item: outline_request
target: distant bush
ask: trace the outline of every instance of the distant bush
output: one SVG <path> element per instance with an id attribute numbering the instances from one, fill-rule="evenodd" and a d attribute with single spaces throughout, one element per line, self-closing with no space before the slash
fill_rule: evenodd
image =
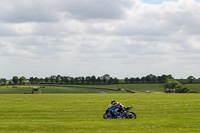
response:
<path id="1" fill-rule="evenodd" d="M 168 88 L 175 89 L 175 93 L 195 93 L 197 92 L 193 91 L 186 87 L 182 84 L 173 78 L 166 78 L 164 86 L 166 87 L 164 88 Z"/>

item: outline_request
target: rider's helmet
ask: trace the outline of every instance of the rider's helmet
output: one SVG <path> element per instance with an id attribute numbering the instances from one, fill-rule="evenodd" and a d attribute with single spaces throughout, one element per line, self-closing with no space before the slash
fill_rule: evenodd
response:
<path id="1" fill-rule="evenodd" d="M 116 100 L 112 100 L 111 103 L 113 105 L 114 105 L 118 102 Z"/>

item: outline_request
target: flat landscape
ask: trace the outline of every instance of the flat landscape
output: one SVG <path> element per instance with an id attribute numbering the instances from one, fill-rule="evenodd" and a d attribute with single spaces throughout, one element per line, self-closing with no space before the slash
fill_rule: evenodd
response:
<path id="1" fill-rule="evenodd" d="M 153 93 L 163 93 L 165 89 L 164 88 L 163 84 L 125 84 L 107 85 L 59 85 L 57 84 L 53 85 L 47 84 L 49 85 L 16 85 L 4 86 L 0 86 L 0 94 L 18 94 L 31 93 L 33 89 L 33 87 L 37 87 L 40 88 L 42 94 L 47 94 L 74 93 L 116 93 L 131 93 L 126 90 L 129 90 L 136 93 L 143 93 L 147 91 L 149 91 Z M 120 89 L 122 91 L 117 91 Z"/>
<path id="2" fill-rule="evenodd" d="M 59 133 L 63 132 L 70 133 L 84 133 L 93 132 L 98 133 L 105 132 L 109 133 L 124 132 L 130 132 L 145 133 L 149 132 L 156 133 L 166 132 L 167 133 L 171 132 L 191 133 L 195 133 L 200 132 L 200 94 L 176 94 L 154 93 L 147 94 L 145 93 L 133 93 L 135 94 L 127 93 L 115 93 L 111 94 L 35 94 L 31 95 L 19 94 L 0 94 L 0 133 Z M 132 119 L 128 120 L 120 119 L 104 120 L 102 117 L 108 105 L 112 99 L 116 99 L 126 106 L 133 106 L 133 110 L 137 115 L 137 119 Z"/>
<path id="3" fill-rule="evenodd" d="M 0 133 L 200 133 L 200 42 L 200 0 L 49 0 L 0 0 L 0 114 Z M 107 118 L 119 118 L 117 119 L 105 119 Z M 129 113 L 125 111 L 134 111 Z"/>
<path id="4" fill-rule="evenodd" d="M 159 83 L 151 84 L 153 83 L 149 84 L 125 84 L 105 85 L 70 85 L 48 84 L 44 85 L 40 84 L 32 85 L 16 85 L 0 86 L 0 94 L 18 94 L 31 93 L 33 89 L 33 87 L 38 87 L 41 91 L 42 94 L 52 94 L 77 93 L 75 94 L 84 93 L 131 93 L 126 90 L 129 90 L 136 93 L 144 93 L 147 91 L 149 91 L 151 93 L 164 93 L 164 91 L 165 89 L 163 84 L 157 84 Z M 197 91 L 195 92 L 200 92 L 200 84 L 184 84 L 184 85 L 192 90 Z M 119 88 L 122 91 L 118 91 Z"/>
<path id="5" fill-rule="evenodd" d="M 190 88 L 195 91 L 199 93 L 200 93 L 200 84 L 185 84 L 186 87 Z"/>

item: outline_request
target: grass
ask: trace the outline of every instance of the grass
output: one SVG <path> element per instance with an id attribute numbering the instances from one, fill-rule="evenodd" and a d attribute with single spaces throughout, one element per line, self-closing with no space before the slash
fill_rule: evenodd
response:
<path id="1" fill-rule="evenodd" d="M 145 92 L 149 90 L 152 90 L 152 92 L 162 92 L 164 91 L 164 87 L 163 84 L 117 84 L 115 85 L 77 85 L 73 86 L 76 87 L 80 86 L 78 87 L 93 88 L 104 88 L 117 89 L 121 88 L 122 90 L 122 88 L 127 90 L 131 90 L 137 92 Z M 66 86 L 68 86 L 67 84 Z"/>
<path id="2" fill-rule="evenodd" d="M 183 84 L 188 84 L 189 82 L 189 80 L 187 79 L 175 79 L 178 81 Z M 193 83 L 200 83 L 200 78 L 199 79 L 195 79 L 194 78 Z"/>
<path id="3" fill-rule="evenodd" d="M 163 84 L 126 84 L 108 85 L 61 85 L 55 84 L 57 85 L 45 85 L 45 88 L 40 88 L 42 93 L 44 94 L 67 93 L 128 93 L 126 90 L 129 90 L 139 93 L 142 92 L 150 91 L 151 92 L 162 92 L 164 91 L 164 87 Z M 0 94 L 18 94 L 31 93 L 34 86 L 36 86 L 40 87 L 40 85 L 19 85 L 17 86 L 0 86 Z M 120 88 L 126 89 L 124 90 L 125 91 L 112 91 Z"/>
<path id="4" fill-rule="evenodd" d="M 200 84 L 184 84 L 184 85 L 192 90 L 200 93 Z"/>
<path id="5" fill-rule="evenodd" d="M 95 90 L 88 89 L 74 88 L 65 87 L 59 86 L 47 86 L 44 88 L 40 88 L 42 93 L 47 94 L 52 93 L 56 94 L 54 93 L 95 93 Z M 20 85 L 16 86 L 16 88 L 12 86 L 4 86 L 0 87 L 0 93 L 3 94 L 24 94 L 25 92 L 27 93 L 31 93 L 33 89 L 34 85 L 26 86 L 28 85 Z M 39 85 L 35 85 L 36 87 L 40 87 Z"/>
<path id="6" fill-rule="evenodd" d="M 133 133 L 131 132 L 144 133 L 148 132 L 157 133 L 165 132 L 182 133 L 192 133 L 200 132 L 200 94 L 159 94 L 153 93 L 151 94 L 140 93 L 136 94 L 42 94 L 34 95 L 12 94 L 0 94 L 0 133 L 59 133 L 63 132 L 76 133 L 99 133 L 104 132 L 109 133 L 124 132 Z M 102 117 L 108 105 L 112 99 L 117 99 L 126 106 L 134 106 L 133 110 L 137 115 L 137 120 L 104 120 Z"/>

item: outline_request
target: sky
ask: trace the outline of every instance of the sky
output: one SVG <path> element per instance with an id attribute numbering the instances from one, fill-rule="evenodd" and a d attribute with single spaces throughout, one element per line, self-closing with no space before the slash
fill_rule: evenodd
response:
<path id="1" fill-rule="evenodd" d="M 101 76 L 108 74 L 113 77 L 121 78 L 130 77 L 140 77 L 152 74 L 159 76 L 165 74 L 171 74 L 176 78 L 186 78 L 191 75 L 200 79 L 200 2 L 193 0 L 98 0 L 6 0 L 0 0 L 0 78 L 5 78 L 10 79 L 14 76 L 37 77 L 48 77 L 52 75 L 73 76 L 71 77 L 86 76 Z"/>

